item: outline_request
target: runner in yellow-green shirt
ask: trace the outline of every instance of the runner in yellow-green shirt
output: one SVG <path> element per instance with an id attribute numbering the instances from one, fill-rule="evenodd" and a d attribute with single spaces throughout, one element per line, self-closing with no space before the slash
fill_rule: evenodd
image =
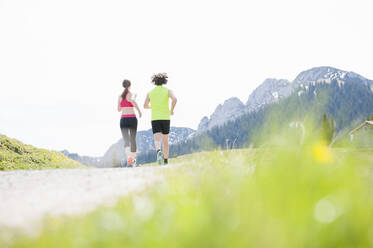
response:
<path id="1" fill-rule="evenodd" d="M 151 109 L 152 113 L 152 121 L 151 121 L 157 155 L 157 160 L 159 164 L 162 164 L 162 158 L 164 164 L 168 164 L 169 147 L 168 138 L 169 133 L 170 129 L 170 116 L 174 114 L 174 110 L 177 100 L 177 99 L 172 91 L 162 85 L 167 84 L 168 78 L 167 73 L 159 73 L 152 76 L 152 82 L 155 86 L 154 89 L 149 92 L 146 97 L 144 105 L 144 109 Z M 169 104 L 169 99 L 172 99 L 171 106 L 171 110 Z M 163 144 L 163 152 L 162 154 L 161 147 L 161 141 Z"/>

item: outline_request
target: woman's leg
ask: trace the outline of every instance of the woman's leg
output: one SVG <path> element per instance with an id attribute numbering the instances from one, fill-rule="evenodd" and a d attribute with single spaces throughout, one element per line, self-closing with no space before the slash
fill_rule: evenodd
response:
<path id="1" fill-rule="evenodd" d="M 122 136 L 123 136 L 125 152 L 127 157 L 127 159 L 130 155 L 130 129 L 128 128 L 121 128 Z"/>
<path id="2" fill-rule="evenodd" d="M 137 129 L 136 128 L 132 128 L 128 131 L 130 131 L 130 144 L 132 157 L 135 158 L 136 156 L 137 147 L 136 140 Z"/>
<path id="3" fill-rule="evenodd" d="M 138 123 L 137 118 L 133 118 L 132 120 L 133 122 L 129 131 L 130 131 L 130 142 L 132 157 L 135 158 L 136 158 L 137 145 L 136 143 L 137 127 Z"/>

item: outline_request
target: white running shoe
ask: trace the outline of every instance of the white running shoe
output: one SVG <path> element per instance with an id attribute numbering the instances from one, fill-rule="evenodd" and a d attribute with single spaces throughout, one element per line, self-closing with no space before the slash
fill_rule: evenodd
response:
<path id="1" fill-rule="evenodd" d="M 160 149 L 157 153 L 157 161 L 159 165 L 162 165 L 163 158 L 163 154 L 161 150 Z"/>

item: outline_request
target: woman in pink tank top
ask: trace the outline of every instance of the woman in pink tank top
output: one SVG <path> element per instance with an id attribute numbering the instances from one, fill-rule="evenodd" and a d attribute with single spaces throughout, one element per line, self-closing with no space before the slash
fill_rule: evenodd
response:
<path id="1" fill-rule="evenodd" d="M 120 127 L 123 136 L 125 152 L 127 157 L 127 166 L 130 167 L 136 166 L 136 149 L 137 151 L 136 140 L 137 126 L 138 122 L 136 117 L 135 110 L 136 109 L 140 118 L 141 118 L 142 114 L 135 100 L 136 96 L 132 94 L 130 90 L 131 84 L 130 80 L 124 80 L 122 86 L 123 84 L 124 89 L 123 93 L 118 97 L 118 112 L 121 112 Z"/>

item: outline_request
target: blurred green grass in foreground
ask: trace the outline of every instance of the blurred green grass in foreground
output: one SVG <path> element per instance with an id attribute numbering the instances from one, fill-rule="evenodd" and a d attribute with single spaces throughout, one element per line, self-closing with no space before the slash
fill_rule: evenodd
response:
<path id="1" fill-rule="evenodd" d="M 77 247 L 106 247 L 267 247 L 373 247 L 373 212 L 371 151 L 353 152 L 335 149 L 331 150 L 321 142 L 314 141 L 302 146 L 283 146 L 287 148 L 233 150 L 201 153 L 178 158 L 171 162 L 184 165 L 165 170 L 165 182 L 150 186 L 144 193 L 137 193 L 123 199 L 114 207 L 104 207 L 82 217 L 60 217 L 48 219 L 41 235 L 35 238 L 25 236 L 18 238 L 12 247 L 58 248 Z"/>

